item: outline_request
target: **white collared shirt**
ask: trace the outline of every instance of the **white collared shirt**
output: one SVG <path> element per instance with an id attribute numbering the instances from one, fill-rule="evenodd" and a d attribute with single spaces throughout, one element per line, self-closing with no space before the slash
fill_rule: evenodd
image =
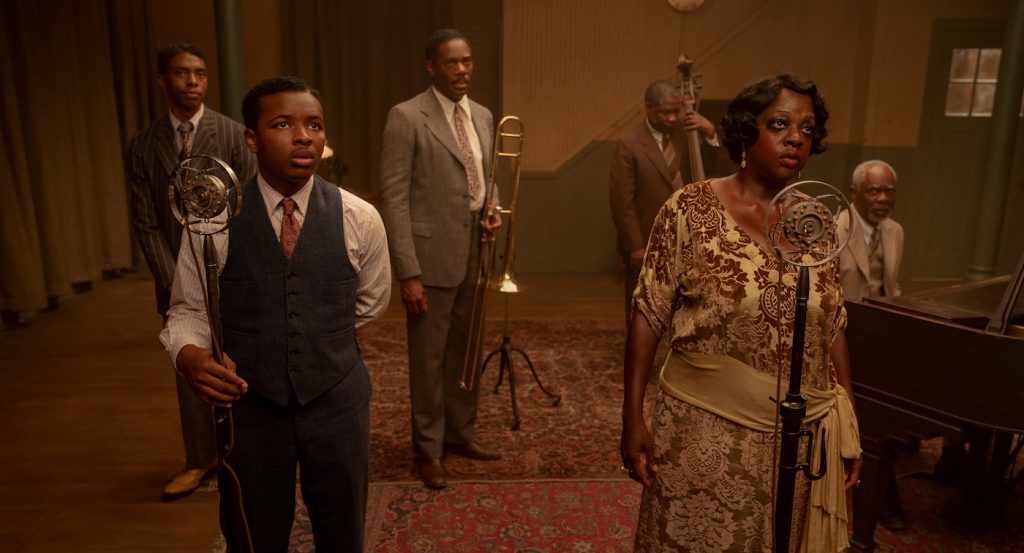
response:
<path id="1" fill-rule="evenodd" d="M 876 226 L 871 224 L 859 214 L 859 211 L 853 206 L 849 209 L 853 213 L 862 229 L 861 236 L 865 244 L 870 246 L 871 238 Z"/>
<path id="2" fill-rule="evenodd" d="M 182 147 L 182 137 L 178 129 L 182 122 L 171 112 L 169 110 L 169 117 L 172 128 L 176 146 L 178 151 L 180 151 Z M 201 120 L 205 110 L 205 105 L 201 104 L 199 108 L 193 116 L 189 120 L 193 125 L 193 145 L 196 130 L 198 130 L 200 121 Z"/>
<path id="3" fill-rule="evenodd" d="M 473 154 L 479 183 L 477 194 L 470 198 L 470 211 L 479 211 L 483 205 L 486 188 L 489 184 L 483 171 L 482 158 L 482 151 L 479 138 L 473 125 L 469 99 L 467 95 L 463 95 L 457 104 L 432 86 L 432 89 L 440 104 L 457 143 L 457 135 L 453 117 L 456 104 L 462 109 L 463 120 Z"/>
<path id="4" fill-rule="evenodd" d="M 666 135 L 653 127 L 647 117 L 645 115 L 644 121 L 656 142 L 660 150 L 664 150 L 664 140 L 666 139 Z M 705 138 L 704 140 L 707 144 L 713 147 L 719 147 L 720 143 L 718 139 L 717 133 L 710 138 L 711 139 Z"/>
<path id="5" fill-rule="evenodd" d="M 391 275 L 386 236 L 382 220 L 375 208 L 366 201 L 339 187 L 339 199 L 343 205 L 343 220 L 346 252 L 358 278 L 356 305 L 356 327 L 362 326 L 383 314 L 390 299 Z M 183 234 L 171 295 L 171 302 L 166 325 L 160 335 L 160 340 L 170 355 L 173 364 L 181 348 L 189 344 L 210 349 L 209 325 L 206 316 L 201 279 L 205 279 L 202 258 L 203 237 L 189 232 L 186 228 Z M 257 178 L 258 188 L 275 233 L 279 236 L 283 218 L 283 208 L 279 203 L 284 196 L 274 189 L 258 173 Z M 291 196 L 297 205 L 294 215 L 301 229 L 314 182 L 312 177 L 301 189 Z M 211 235 L 219 258 L 219 270 L 223 271 L 227 257 L 230 230 Z M 192 255 L 189 238 L 195 249 L 198 267 Z"/>

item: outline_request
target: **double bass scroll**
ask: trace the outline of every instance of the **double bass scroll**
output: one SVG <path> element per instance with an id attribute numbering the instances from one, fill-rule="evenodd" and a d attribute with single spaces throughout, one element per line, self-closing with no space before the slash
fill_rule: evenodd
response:
<path id="1" fill-rule="evenodd" d="M 696 112 L 699 102 L 697 91 L 700 87 L 697 83 L 697 75 L 693 73 L 693 62 L 684 54 L 680 54 L 676 67 L 681 75 L 680 89 L 684 116 L 692 112 Z M 686 131 L 688 149 L 687 147 L 691 171 L 691 182 L 697 182 L 706 179 L 700 149 L 701 138 L 698 131 L 695 129 Z"/>

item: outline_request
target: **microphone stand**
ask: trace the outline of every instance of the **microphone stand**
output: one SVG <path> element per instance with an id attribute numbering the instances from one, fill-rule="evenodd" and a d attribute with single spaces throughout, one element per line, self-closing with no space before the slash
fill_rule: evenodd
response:
<path id="1" fill-rule="evenodd" d="M 240 213 L 242 199 L 238 179 L 231 167 L 218 158 L 206 155 L 197 155 L 182 159 L 176 167 L 168 192 L 172 213 L 191 234 L 203 235 L 203 262 L 205 273 L 203 297 L 211 334 L 211 352 L 214 361 L 224 367 L 223 334 L 220 311 L 219 278 L 219 260 L 212 235 L 225 230 Z M 220 525 L 225 538 L 227 553 L 253 553 L 254 548 L 248 523 L 245 514 L 240 481 L 228 461 L 233 448 L 233 420 L 231 407 L 218 407 L 213 408 L 220 495 Z M 227 213 L 223 226 L 215 230 L 193 228 L 193 222 L 209 222 L 230 207 L 232 193 L 235 205 Z M 189 244 L 193 260 L 198 264 L 193 240 L 189 237 Z"/>
<path id="2" fill-rule="evenodd" d="M 227 459 L 233 448 L 233 420 L 231 407 L 214 406 L 214 415 L 216 444 L 221 486 L 220 520 L 227 547 L 227 553 L 254 553 L 253 544 L 244 508 L 240 481 Z M 205 234 L 203 244 L 203 253 L 206 279 L 207 305 L 212 341 L 212 356 L 217 363 L 224 366 L 224 353 L 222 349 L 223 332 L 220 315 L 219 294 L 219 265 L 217 252 L 211 234 Z"/>
<path id="3" fill-rule="evenodd" d="M 810 461 L 814 446 L 813 432 L 800 430 L 806 411 L 806 398 L 800 394 L 807 309 L 809 294 L 809 270 L 807 266 L 800 266 L 798 277 L 789 386 L 785 400 L 780 403 L 779 411 L 782 423 L 779 471 L 777 486 L 775 524 L 775 553 L 788 553 L 792 523 L 796 473 L 801 470 L 809 480 L 818 480 L 825 475 L 827 468 L 824 446 L 822 449 L 821 462 L 818 474 L 811 472 Z M 809 439 L 806 463 L 797 463 L 797 459 L 800 440 L 804 435 Z M 823 428 L 820 442 L 825 444 L 825 436 Z"/>
<path id="4" fill-rule="evenodd" d="M 778 413 L 781 420 L 781 443 L 775 492 L 774 517 L 774 553 L 788 553 L 790 544 L 796 476 L 801 471 L 809 481 L 823 479 L 827 470 L 825 429 L 818 439 L 822 447 L 818 472 L 812 472 L 812 459 L 815 446 L 815 436 L 811 430 L 800 430 L 806 413 L 807 400 L 801 393 L 806 319 L 809 297 L 809 269 L 827 263 L 839 255 L 846 243 L 821 251 L 821 247 L 830 244 L 835 237 L 835 219 L 839 208 L 851 209 L 850 204 L 839 190 L 821 181 L 801 181 L 785 187 L 773 199 L 765 215 L 764 226 L 766 235 L 780 261 L 798 267 L 789 386 L 784 400 L 779 401 Z M 803 437 L 807 438 L 807 450 L 804 462 L 798 462 L 800 442 Z M 808 261 L 805 257 L 815 253 L 819 259 Z M 826 202 L 837 208 L 834 214 Z"/>

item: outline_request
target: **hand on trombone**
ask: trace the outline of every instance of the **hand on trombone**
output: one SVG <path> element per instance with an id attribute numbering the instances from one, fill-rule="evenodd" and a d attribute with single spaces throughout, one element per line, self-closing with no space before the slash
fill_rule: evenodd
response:
<path id="1" fill-rule="evenodd" d="M 501 211 L 501 207 L 491 203 L 487 207 L 485 216 L 480 219 L 480 224 L 484 234 L 487 235 L 493 234 L 496 230 L 502 226 Z"/>

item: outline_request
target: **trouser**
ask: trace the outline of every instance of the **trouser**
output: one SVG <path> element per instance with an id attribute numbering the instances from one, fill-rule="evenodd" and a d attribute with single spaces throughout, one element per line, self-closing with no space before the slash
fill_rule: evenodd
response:
<path id="1" fill-rule="evenodd" d="M 472 308 L 475 278 L 465 278 L 460 286 L 453 288 L 426 287 L 428 310 L 419 316 L 407 316 L 407 325 L 409 348 L 409 372 L 412 415 L 412 440 L 416 457 L 433 460 L 442 456 L 445 443 L 464 444 L 474 440 L 479 385 L 468 391 L 460 388 L 459 384 L 464 368 Z"/>
<path id="2" fill-rule="evenodd" d="M 234 449 L 228 460 L 239 478 L 248 525 L 256 553 L 287 553 L 294 515 L 296 465 L 298 465 L 302 497 L 309 513 L 316 551 L 320 553 L 345 553 L 362 551 L 369 473 L 369 415 L 370 381 L 365 368 L 354 369 L 333 388 L 303 407 L 293 398 L 288 406 L 280 406 L 254 393 L 245 394 L 233 405 L 234 429 Z M 222 489 L 226 489 L 223 471 L 220 476 Z"/>
<path id="3" fill-rule="evenodd" d="M 186 469 L 208 468 L 216 459 L 216 439 L 212 407 L 201 400 L 194 394 L 183 375 L 176 374 L 176 383 L 180 420 L 186 458 Z"/>

